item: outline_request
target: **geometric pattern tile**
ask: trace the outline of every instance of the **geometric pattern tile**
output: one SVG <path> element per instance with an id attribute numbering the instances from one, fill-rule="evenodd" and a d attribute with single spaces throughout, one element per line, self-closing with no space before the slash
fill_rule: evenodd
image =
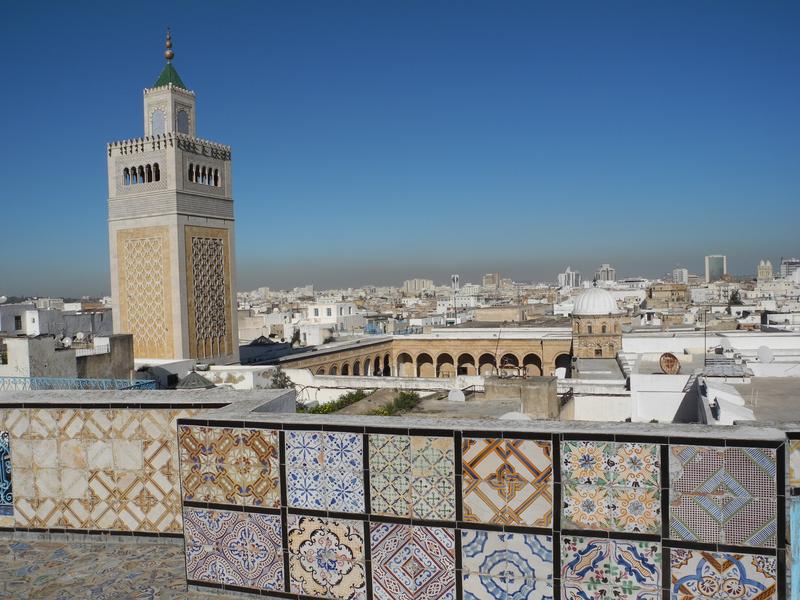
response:
<path id="1" fill-rule="evenodd" d="M 0 431 L 0 516 L 13 516 L 12 471 L 11 466 L 12 464 L 10 452 L 10 440 L 8 431 Z"/>
<path id="2" fill-rule="evenodd" d="M 290 585 L 292 593 L 324 598 L 347 599 L 366 599 L 364 551 L 364 524 L 359 521 L 329 519 L 297 515 L 288 515 L 288 534 L 290 574 Z"/>
<path id="3" fill-rule="evenodd" d="M 280 515 L 253 514 L 231 511 L 207 510 L 187 507 L 184 511 L 186 560 L 188 579 L 225 584 L 232 584 L 261 590 L 284 591 L 283 560 Z"/>
<path id="4" fill-rule="evenodd" d="M 184 499 L 189 500 L 260 507 L 277 508 L 280 504 L 280 485 L 278 435 L 277 431 L 235 428 L 215 428 L 181 425 L 179 429 L 180 451 L 180 464 Z"/>
<path id="5" fill-rule="evenodd" d="M 287 461 L 286 471 L 288 502 L 290 507 L 343 512 L 365 512 L 364 500 L 363 439 L 361 434 L 336 432 L 302 431 L 287 431 L 285 440 Z"/>
<path id="6" fill-rule="evenodd" d="M 411 436 L 411 456 L 412 460 L 411 477 L 411 512 L 412 518 L 439 520 L 455 520 L 455 465 L 453 439 L 449 437 Z"/>
<path id="7" fill-rule="evenodd" d="M 455 600 L 455 545 L 454 530 L 436 527 L 428 527 L 381 523 L 372 523 L 370 529 L 373 597 L 379 600 L 435 600 L 440 599 Z"/>
<path id="8" fill-rule="evenodd" d="M 389 435 L 374 434 L 369 436 L 371 508 L 373 513 L 377 514 L 435 520 L 455 520 L 455 469 L 453 440 L 449 437 Z"/>
<path id="9" fill-rule="evenodd" d="M 627 541 L 602 538 L 594 538 L 570 536 L 562 538 L 561 557 L 561 584 L 564 598 L 628 598 L 640 600 L 660 600 L 662 550 L 659 543 L 639 541 Z"/>
<path id="10" fill-rule="evenodd" d="M 776 453 L 775 449 L 749 448 L 723 448 L 688 446 L 671 446 L 670 451 L 670 536 L 678 540 L 762 547 L 773 547 L 777 544 Z"/>
<path id="11" fill-rule="evenodd" d="M 411 463 L 411 442 L 409 436 L 385 434 L 370 434 L 368 438 L 370 471 L 370 489 L 371 511 L 375 514 L 404 517 L 410 517 Z"/>
<path id="12" fill-rule="evenodd" d="M 196 414 L 196 409 L 100 409 L 44 408 L 3 411 L 9 434 L 9 443 L 14 446 L 14 474 L 13 493 L 15 526 L 178 533 L 182 531 L 180 485 L 176 420 Z"/>
<path id="13" fill-rule="evenodd" d="M 734 598 L 745 600 L 764 600 L 777 599 L 777 561 L 775 557 L 759 555 L 703 552 L 698 550 L 670 549 L 671 584 L 671 599 L 676 600 L 693 600 L 697 599 L 710 600 Z"/>
<path id="14" fill-rule="evenodd" d="M 507 533 L 472 530 L 461 530 L 461 536 L 463 584 L 466 598 L 552 598 L 553 591 L 552 544 L 552 536 L 515 533 Z"/>
<path id="15" fill-rule="evenodd" d="M 552 523 L 552 505 L 553 495 L 551 442 L 515 439 L 466 438 L 462 442 L 463 488 L 463 512 L 465 521 L 506 525 L 549 527 Z"/>
<path id="16" fill-rule="evenodd" d="M 566 527 L 591 530 L 658 534 L 661 529 L 660 450 L 658 444 L 623 442 L 567 441 L 562 443 L 562 513 Z"/>

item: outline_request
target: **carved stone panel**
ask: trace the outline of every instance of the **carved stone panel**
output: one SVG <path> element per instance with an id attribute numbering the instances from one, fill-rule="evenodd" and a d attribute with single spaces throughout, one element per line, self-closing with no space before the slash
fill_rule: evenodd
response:
<path id="1" fill-rule="evenodd" d="M 233 344 L 231 319 L 232 301 L 230 267 L 230 241 L 228 229 L 186 226 L 185 231 L 189 337 L 189 353 L 192 358 L 210 358 L 232 354 L 234 350 Z"/>
<path id="2" fill-rule="evenodd" d="M 134 337 L 134 355 L 138 358 L 173 358 L 172 315 L 170 308 L 171 291 L 169 238 L 167 226 L 120 230 L 117 234 L 117 250 L 121 331 L 130 332 Z"/>

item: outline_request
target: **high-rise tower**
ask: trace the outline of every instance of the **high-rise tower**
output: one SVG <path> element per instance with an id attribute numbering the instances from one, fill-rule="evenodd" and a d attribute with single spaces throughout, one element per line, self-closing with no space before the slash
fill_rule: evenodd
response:
<path id="1" fill-rule="evenodd" d="M 165 56 L 167 63 L 153 86 L 144 90 L 144 137 L 108 144 L 108 201 L 111 283 L 115 332 L 128 332 L 134 335 L 135 358 L 171 359 L 192 358 L 202 362 L 221 364 L 238 361 L 238 341 L 234 279 L 234 224 L 230 147 L 196 138 L 196 101 L 194 92 L 187 89 L 174 67 L 171 36 L 168 31 Z"/>

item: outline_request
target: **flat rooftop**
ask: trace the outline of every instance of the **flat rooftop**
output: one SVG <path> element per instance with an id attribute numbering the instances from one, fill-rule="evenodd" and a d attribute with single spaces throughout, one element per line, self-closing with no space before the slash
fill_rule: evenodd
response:
<path id="1" fill-rule="evenodd" d="M 757 422 L 781 424 L 800 422 L 800 377 L 752 377 L 749 383 L 731 384 L 742 396 L 745 401 L 745 406 L 753 410 Z"/>

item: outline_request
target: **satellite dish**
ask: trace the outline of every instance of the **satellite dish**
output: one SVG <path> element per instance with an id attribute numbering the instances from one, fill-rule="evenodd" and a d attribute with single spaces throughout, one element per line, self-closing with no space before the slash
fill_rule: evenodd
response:
<path id="1" fill-rule="evenodd" d="M 7 302 L 7 297 L 3 295 L 4 296 L 0 296 L 0 304 L 3 304 Z"/>
<path id="2" fill-rule="evenodd" d="M 84 340 L 85 336 L 83 332 L 77 332 L 77 333 L 75 337 L 77 341 L 82 341 Z"/>
<path id="3" fill-rule="evenodd" d="M 72 347 L 71 346 L 73 341 L 71 337 L 65 337 L 62 341 L 63 346 L 66 348 Z"/>
<path id="4" fill-rule="evenodd" d="M 668 352 L 663 354 L 662 354 L 659 360 L 659 364 L 664 374 L 677 375 L 680 371 L 681 366 L 679 361 L 674 354 Z"/>
<path id="5" fill-rule="evenodd" d="M 763 345 L 758 348 L 757 353 L 759 362 L 764 363 L 772 363 L 774 360 L 774 355 L 772 351 L 769 347 Z"/>

